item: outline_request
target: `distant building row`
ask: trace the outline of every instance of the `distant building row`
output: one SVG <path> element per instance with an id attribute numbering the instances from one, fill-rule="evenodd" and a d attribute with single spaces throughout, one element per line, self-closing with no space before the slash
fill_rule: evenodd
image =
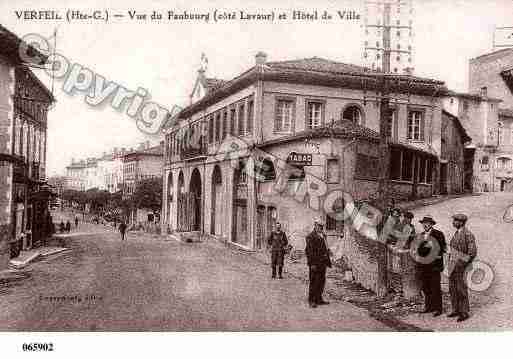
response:
<path id="1" fill-rule="evenodd" d="M 103 153 L 102 157 L 94 158 L 89 158 L 78 161 L 72 160 L 71 164 L 66 167 L 66 177 L 62 178 L 62 189 L 70 189 L 83 191 L 94 188 L 101 190 L 105 190 L 113 193 L 121 191 L 126 195 L 133 194 L 136 186 L 139 181 L 147 178 L 162 176 L 163 156 L 163 143 L 152 147 L 149 141 L 139 144 L 138 149 L 114 148 L 112 153 Z"/>

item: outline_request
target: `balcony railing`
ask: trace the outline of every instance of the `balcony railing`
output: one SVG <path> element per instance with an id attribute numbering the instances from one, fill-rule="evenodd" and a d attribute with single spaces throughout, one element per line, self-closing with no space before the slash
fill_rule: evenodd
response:
<path id="1" fill-rule="evenodd" d="M 202 145 L 201 146 L 191 147 L 183 149 L 180 153 L 180 158 L 183 160 L 190 159 L 203 156 L 206 156 L 207 154 L 206 146 Z"/>

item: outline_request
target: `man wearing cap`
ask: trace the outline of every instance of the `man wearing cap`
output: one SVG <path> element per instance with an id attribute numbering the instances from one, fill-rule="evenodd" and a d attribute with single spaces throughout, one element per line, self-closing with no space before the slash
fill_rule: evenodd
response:
<path id="1" fill-rule="evenodd" d="M 425 308 L 423 313 L 427 313 L 434 312 L 434 316 L 436 317 L 442 314 L 441 272 L 443 271 L 443 253 L 446 252 L 446 243 L 444 235 L 441 231 L 433 228 L 436 223 L 432 216 L 426 214 L 420 222 L 425 230 L 416 237 L 413 248 L 418 265 L 419 277 L 422 285 L 422 289 L 425 299 Z"/>
<path id="2" fill-rule="evenodd" d="M 453 216 L 453 226 L 457 229 L 450 242 L 450 248 L 451 248 L 448 268 L 449 272 L 449 291 L 451 298 L 452 313 L 447 317 L 458 317 L 457 321 L 460 322 L 469 318 L 469 306 L 468 291 L 465 278 L 465 271 L 467 267 L 477 255 L 477 248 L 474 235 L 467 229 L 465 225 L 468 219 L 467 215 L 461 214 L 457 214 Z"/>
<path id="3" fill-rule="evenodd" d="M 287 238 L 285 234 L 281 229 L 281 225 L 278 221 L 276 224 L 276 230 L 272 231 L 268 239 L 268 246 L 270 247 L 271 251 L 272 279 L 276 279 L 276 267 L 278 267 L 278 278 L 282 279 L 282 273 L 284 261 L 285 250 L 288 244 Z"/>
<path id="4" fill-rule="evenodd" d="M 309 295 L 308 299 L 310 307 L 314 308 L 320 305 L 329 304 L 329 302 L 323 300 L 322 295 L 325 286 L 326 268 L 331 266 L 330 254 L 323 231 L 323 225 L 319 219 L 314 222 L 314 229 L 306 238 L 306 243 L 305 252 L 307 259 L 307 264 L 309 268 Z"/>

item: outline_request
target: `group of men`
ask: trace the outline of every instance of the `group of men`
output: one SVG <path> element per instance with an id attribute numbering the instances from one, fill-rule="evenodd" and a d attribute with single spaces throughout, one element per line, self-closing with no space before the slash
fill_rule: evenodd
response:
<path id="1" fill-rule="evenodd" d="M 435 228 L 436 222 L 432 216 L 426 215 L 419 221 L 422 225 L 424 230 L 415 240 L 415 249 L 419 275 L 425 299 L 425 306 L 424 313 L 433 312 L 435 317 L 441 315 L 443 311 L 442 303 L 441 274 L 444 269 L 444 255 L 447 251 L 447 246 L 444 234 Z M 453 226 L 456 230 L 449 243 L 450 251 L 447 267 L 449 278 L 449 289 L 452 311 L 447 317 L 457 317 L 457 322 L 466 321 L 469 317 L 469 309 L 468 289 L 466 279 L 467 270 L 477 254 L 477 248 L 475 238 L 471 231 L 465 226 L 469 218 L 463 214 L 456 214 L 452 216 Z"/>
<path id="2" fill-rule="evenodd" d="M 444 234 L 439 230 L 434 228 L 436 222 L 431 215 L 426 215 L 419 221 L 423 228 L 422 232 L 416 235 L 414 226 L 412 222 L 414 215 L 410 212 L 401 213 L 400 209 L 396 208 L 391 211 L 392 224 L 395 220 L 395 229 L 407 234 L 398 239 L 392 235 L 391 244 L 398 244 L 404 248 L 410 248 L 417 263 L 417 271 L 425 301 L 425 307 L 422 313 L 432 313 L 436 317 L 441 315 L 443 311 L 441 283 L 441 274 L 444 269 L 444 255 L 447 251 L 447 246 Z M 449 284 L 449 291 L 451 298 L 452 311 L 447 317 L 457 317 L 457 322 L 466 321 L 469 317 L 469 307 L 468 290 L 466 279 L 467 270 L 477 254 L 477 250 L 475 238 L 471 231 L 465 227 L 469 217 L 463 214 L 452 215 L 453 225 L 456 230 L 451 239 L 449 245 L 451 249 L 448 262 Z M 313 230 L 306 238 L 305 253 L 309 270 L 309 288 L 308 303 L 312 308 L 329 303 L 322 298 L 326 277 L 326 269 L 331 267 L 331 255 L 321 221 L 316 219 Z M 281 227 L 281 223 L 276 223 L 276 229 L 269 234 L 268 245 L 271 251 L 272 278 L 282 278 L 285 252 L 289 246 L 286 234 Z"/>

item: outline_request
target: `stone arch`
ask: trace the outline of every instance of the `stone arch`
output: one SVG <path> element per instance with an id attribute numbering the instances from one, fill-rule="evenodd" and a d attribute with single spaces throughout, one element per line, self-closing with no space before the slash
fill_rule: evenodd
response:
<path id="1" fill-rule="evenodd" d="M 357 103 L 349 103 L 342 109 L 341 116 L 341 120 L 348 120 L 354 123 L 359 125 L 364 126 L 366 122 L 365 119 L 365 111 L 363 107 L 359 104 Z"/>
<path id="2" fill-rule="evenodd" d="M 222 173 L 219 165 L 215 165 L 212 175 L 211 188 L 212 188 L 211 199 L 211 226 L 210 233 L 216 235 L 222 235 L 222 208 L 223 184 Z"/>
<path id="3" fill-rule="evenodd" d="M 185 225 L 186 209 L 185 203 L 186 203 L 185 183 L 184 178 L 184 174 L 182 170 L 180 170 L 178 175 L 177 186 L 177 196 L 176 200 L 177 206 L 177 231 L 186 231 Z"/>
<path id="4" fill-rule="evenodd" d="M 172 211 L 173 201 L 176 200 L 173 196 L 174 190 L 173 172 L 169 171 L 167 178 L 166 187 L 166 201 L 167 205 L 166 212 L 167 223 L 171 225 L 171 215 Z"/>
<path id="5" fill-rule="evenodd" d="M 190 230 L 196 231 L 200 231 L 202 226 L 202 183 L 203 183 L 200 172 L 197 168 L 194 168 L 191 174 L 189 189 L 190 198 L 189 207 L 190 208 L 189 213 L 192 217 L 190 223 Z"/>

